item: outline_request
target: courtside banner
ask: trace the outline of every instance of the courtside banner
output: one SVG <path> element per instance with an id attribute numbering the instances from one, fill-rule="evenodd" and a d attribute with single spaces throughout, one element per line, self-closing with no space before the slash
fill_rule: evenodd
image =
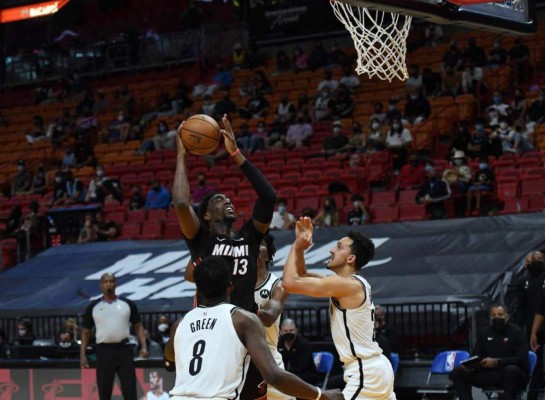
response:
<path id="1" fill-rule="evenodd" d="M 361 273 L 371 282 L 374 300 L 381 303 L 439 301 L 453 301 L 481 295 L 503 278 L 504 273 L 518 269 L 525 255 L 532 250 L 545 249 L 545 213 L 523 215 L 361 226 L 355 228 L 371 237 L 376 247 L 376 256 Z M 100 296 L 99 279 L 106 271 L 117 275 L 117 294 L 135 300 L 141 311 L 189 310 L 193 305 L 194 285 L 183 278 L 183 272 L 190 258 L 184 241 L 116 241 L 80 245 L 67 245 L 49 249 L 26 263 L 0 274 L 0 312 L 3 316 L 14 315 L 60 315 L 83 312 L 90 300 Z M 330 257 L 329 251 L 352 227 L 315 229 L 314 244 L 305 254 L 309 270 L 328 274 L 325 264 Z M 277 239 L 277 251 L 273 271 L 280 275 L 294 237 L 294 231 L 273 232 Z M 323 305 L 324 301 L 298 296 L 289 298 L 288 307 Z M 230 250 L 224 246 L 215 250 L 219 254 L 227 254 Z"/>

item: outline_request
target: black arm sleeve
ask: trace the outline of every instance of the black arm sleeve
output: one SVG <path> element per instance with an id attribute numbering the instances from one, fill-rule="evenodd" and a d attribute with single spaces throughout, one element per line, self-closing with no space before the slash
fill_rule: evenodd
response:
<path id="1" fill-rule="evenodd" d="M 522 330 L 518 329 L 514 333 L 512 338 L 515 342 L 515 354 L 510 357 L 506 357 L 501 359 L 501 366 L 512 365 L 516 365 L 527 371 L 528 371 L 528 355 L 529 347 L 528 342 Z"/>
<path id="2" fill-rule="evenodd" d="M 256 192 L 258 196 L 258 199 L 254 207 L 253 214 L 254 219 L 262 223 L 271 223 L 272 217 L 276 201 L 276 194 L 272 186 L 261 172 L 249 161 L 246 159 L 240 167 L 249 180 L 253 188 Z"/>

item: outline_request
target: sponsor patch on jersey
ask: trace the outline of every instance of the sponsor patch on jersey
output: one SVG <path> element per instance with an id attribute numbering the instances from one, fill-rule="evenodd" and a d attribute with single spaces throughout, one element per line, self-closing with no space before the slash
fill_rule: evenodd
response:
<path id="1" fill-rule="evenodd" d="M 260 289 L 260 294 L 261 298 L 265 298 L 263 299 L 269 298 L 270 292 L 268 289 L 262 289 L 261 291 Z"/>

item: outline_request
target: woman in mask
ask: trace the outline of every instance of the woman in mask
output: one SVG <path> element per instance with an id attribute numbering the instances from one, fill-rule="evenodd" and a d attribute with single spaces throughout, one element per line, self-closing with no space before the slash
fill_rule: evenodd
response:
<path id="1" fill-rule="evenodd" d="M 471 215 L 473 203 L 473 199 L 475 199 L 475 206 L 474 210 L 482 214 L 483 210 L 481 206 L 481 200 L 484 194 L 491 191 L 494 178 L 493 174 L 489 167 L 487 158 L 481 158 L 479 164 L 479 169 L 475 173 L 472 183 L 467 192 L 467 214 Z"/>
<path id="2" fill-rule="evenodd" d="M 160 344 L 163 349 L 169 339 L 170 335 L 170 329 L 171 323 L 169 318 L 165 315 L 160 315 L 157 320 L 156 326 L 156 330 L 150 339 Z"/>
<path id="3" fill-rule="evenodd" d="M 404 164 L 406 163 L 409 149 L 413 140 L 410 132 L 408 129 L 403 127 L 400 119 L 393 119 L 391 126 L 386 138 L 386 145 L 393 156 L 393 165 L 395 171 L 399 171 Z"/>
<path id="4" fill-rule="evenodd" d="M 332 196 L 328 196 L 323 200 L 323 204 L 321 209 L 318 214 L 313 220 L 313 224 L 318 227 L 322 226 L 327 227 L 335 227 L 339 225 L 339 212 L 337 208 L 335 200 Z"/>

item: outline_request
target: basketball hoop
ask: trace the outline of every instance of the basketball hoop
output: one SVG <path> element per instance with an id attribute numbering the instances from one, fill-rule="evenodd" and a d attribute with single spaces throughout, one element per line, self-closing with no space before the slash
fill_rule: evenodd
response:
<path id="1" fill-rule="evenodd" d="M 356 71 L 359 75 L 366 73 L 371 77 L 376 76 L 380 79 L 391 81 L 396 77 L 401 80 L 408 80 L 408 72 L 406 66 L 406 43 L 412 19 L 412 16 L 379 10 L 371 10 L 365 7 L 351 5 L 344 2 L 346 0 L 329 0 L 336 16 L 344 25 L 352 37 L 358 56 Z"/>

